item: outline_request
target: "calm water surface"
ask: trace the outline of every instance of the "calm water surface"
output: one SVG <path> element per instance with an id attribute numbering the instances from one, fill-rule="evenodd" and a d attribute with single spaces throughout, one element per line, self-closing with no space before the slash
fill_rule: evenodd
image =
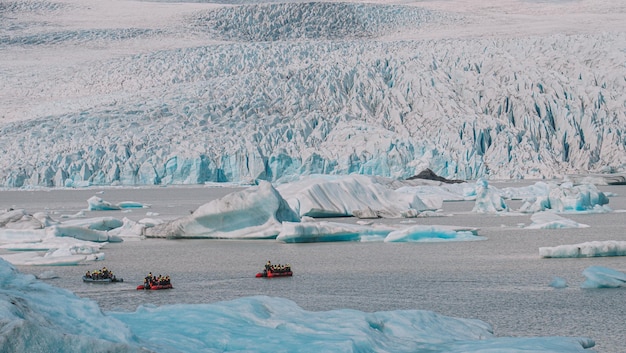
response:
<path id="1" fill-rule="evenodd" d="M 621 353 L 626 352 L 626 288 L 610 289 L 580 289 L 585 278 L 581 272 L 589 266 L 598 265 L 626 272 L 626 259 L 622 257 L 579 259 L 541 259 L 537 248 L 597 240 L 626 240 L 626 220 L 623 213 L 564 215 L 592 227 L 572 230 L 524 230 L 519 225 L 530 223 L 530 216 L 475 215 L 471 213 L 472 202 L 445 203 L 443 211 L 448 217 L 419 218 L 413 221 L 423 224 L 447 224 L 480 228 L 479 234 L 488 239 L 483 241 L 434 243 L 337 243 L 285 244 L 270 240 L 158 240 L 130 241 L 105 246 L 105 261 L 79 266 L 57 267 L 18 267 L 22 272 L 36 274 L 51 270 L 60 277 L 46 281 L 98 302 L 104 311 L 133 311 L 141 304 L 208 303 L 255 295 L 267 295 L 291 299 L 305 309 L 314 311 L 347 308 L 370 312 L 405 309 L 429 310 L 450 316 L 481 319 L 493 325 L 495 335 L 503 336 L 587 336 L 596 340 L 596 352 Z M 135 201 L 153 204 L 150 209 L 130 212 L 89 212 L 87 217 L 108 216 L 142 219 L 149 212 L 159 213 L 159 218 L 172 219 L 183 215 L 208 201 L 229 193 L 233 189 L 194 187 L 168 188 L 109 189 L 97 195 L 110 202 Z M 0 191 L 1 208 L 18 207 L 33 212 L 44 210 L 57 217 L 86 209 L 86 200 L 99 190 L 27 191 Z M 79 276 L 96 267 L 106 266 L 124 279 L 124 283 L 109 285 L 84 284 Z M 171 275 L 175 289 L 166 291 L 138 291 L 134 289 L 149 272 Z M 260 279 L 253 277 L 268 259 L 276 263 L 290 263 L 295 271 L 292 278 Z M 610 199 L 613 210 L 626 210 L 625 187 L 601 187 L 618 195 Z M 566 278 L 569 288 L 552 289 L 549 284 L 555 276 Z M 386 223 L 403 222 L 408 220 L 379 220 Z M 357 222 L 351 217 L 335 221 Z M 513 209 L 520 206 L 510 202 Z"/>

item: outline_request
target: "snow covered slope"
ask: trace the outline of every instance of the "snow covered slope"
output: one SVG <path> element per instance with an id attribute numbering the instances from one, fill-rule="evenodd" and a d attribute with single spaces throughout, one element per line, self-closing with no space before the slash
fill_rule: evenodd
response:
<path id="1" fill-rule="evenodd" d="M 482 0 L 479 5 L 459 0 L 406 3 L 308 2 L 230 4 L 65 0 L 37 2 L 17 0 L 0 3 L 0 151 L 0 184 L 8 187 L 130 184 L 178 184 L 262 179 L 274 181 L 302 174 L 365 174 L 405 178 L 429 168 L 441 176 L 460 179 L 560 177 L 567 173 L 601 173 L 626 171 L 626 4 L 606 0 L 560 1 Z"/>

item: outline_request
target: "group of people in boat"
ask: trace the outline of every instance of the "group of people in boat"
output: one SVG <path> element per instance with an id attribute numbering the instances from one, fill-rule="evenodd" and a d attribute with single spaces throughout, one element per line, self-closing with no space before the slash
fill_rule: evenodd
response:
<path id="1" fill-rule="evenodd" d="M 148 287 L 160 285 L 163 286 L 172 284 L 171 283 L 170 276 L 168 275 L 163 276 L 159 274 L 158 276 L 154 276 L 150 271 L 149 273 L 144 279 L 144 287 Z"/>
<path id="2" fill-rule="evenodd" d="M 105 267 L 104 267 L 100 270 L 96 269 L 96 270 L 86 272 L 85 277 L 90 279 L 97 280 L 106 279 L 110 279 L 114 281 L 116 280 L 116 276 L 114 275 L 112 271 L 110 271 Z"/>
<path id="3" fill-rule="evenodd" d="M 161 275 L 155 276 L 150 271 L 144 279 L 143 286 L 145 288 L 150 288 L 156 286 L 167 286 L 171 285 L 170 275 Z M 110 279 L 115 282 L 116 278 L 112 271 L 108 270 L 105 266 L 100 270 L 96 269 L 96 270 L 86 272 L 85 277 L 93 280 Z M 288 274 L 287 273 L 291 272 L 291 268 L 290 264 L 273 264 L 268 260 L 263 271 L 263 275 L 265 276 L 269 273 L 279 274 L 282 273 Z M 256 275 L 260 277 L 260 274 Z"/>
<path id="4" fill-rule="evenodd" d="M 291 266 L 288 264 L 284 265 L 278 264 L 272 264 L 271 261 L 267 261 L 266 265 L 265 266 L 264 273 L 266 274 L 269 272 L 276 273 L 280 273 L 291 272 Z"/>

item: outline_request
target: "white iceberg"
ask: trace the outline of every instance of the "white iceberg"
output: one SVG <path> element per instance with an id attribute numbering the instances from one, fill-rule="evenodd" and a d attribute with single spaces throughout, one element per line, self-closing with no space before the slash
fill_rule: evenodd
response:
<path id="1" fill-rule="evenodd" d="M 370 209 L 376 212 L 379 217 L 390 218 L 401 218 L 404 212 L 411 210 L 423 211 L 437 209 L 441 207 L 440 199 L 431 205 L 426 205 L 415 193 L 399 192 L 377 183 L 375 178 L 361 175 L 339 176 L 328 176 L 316 175 L 302 178 L 300 180 L 277 186 L 277 189 L 295 212 L 301 216 L 307 216 L 319 218 L 324 217 L 334 217 L 353 216 L 354 211 Z"/>
<path id="2" fill-rule="evenodd" d="M 508 211 L 508 207 L 503 198 L 499 193 L 497 189 L 490 187 L 487 180 L 481 178 L 476 183 L 476 197 L 473 212 L 482 213 L 495 213 Z"/>
<path id="3" fill-rule="evenodd" d="M 190 215 L 145 229 L 145 237 L 182 238 L 245 238 L 249 239 L 276 238 L 282 227 L 282 221 L 298 222 L 300 218 L 289 207 L 287 203 L 270 183 L 261 181 L 258 186 L 231 193 L 220 199 L 212 201 L 201 206 Z"/>
<path id="4" fill-rule="evenodd" d="M 550 209 L 560 212 L 573 211 L 585 211 L 593 209 L 597 206 L 603 206 L 609 203 L 608 197 L 598 190 L 596 186 L 592 184 L 584 184 L 575 186 L 571 183 L 563 183 L 560 187 L 551 189 L 549 193 Z"/>
<path id="5" fill-rule="evenodd" d="M 524 228 L 529 229 L 553 229 L 576 228 L 588 228 L 589 225 L 579 223 L 569 219 L 567 219 L 556 214 L 551 212 L 540 212 L 534 213 L 531 217 L 532 223 Z"/>
<path id="6" fill-rule="evenodd" d="M 540 247 L 539 252 L 540 256 L 546 258 L 567 258 L 590 257 L 622 256 L 626 256 L 626 241 L 591 241 L 593 242 L 588 242 L 570 245 L 561 245 L 553 247 Z"/>

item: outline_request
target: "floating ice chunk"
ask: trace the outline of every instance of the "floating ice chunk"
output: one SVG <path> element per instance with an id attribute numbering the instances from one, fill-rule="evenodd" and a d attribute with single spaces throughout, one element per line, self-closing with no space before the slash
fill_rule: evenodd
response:
<path id="1" fill-rule="evenodd" d="M 584 184 L 576 186 L 571 183 L 564 183 L 559 187 L 551 188 L 549 195 L 550 209 L 560 212 L 571 211 L 583 211 L 592 209 L 597 205 L 601 206 L 609 203 L 608 197 L 598 190 L 596 186 L 592 184 Z"/>
<path id="2" fill-rule="evenodd" d="M 614 288 L 626 286 L 626 274 L 613 269 L 601 266 L 590 266 L 582 272 L 586 278 L 585 282 L 581 286 L 581 288 Z"/>
<path id="3" fill-rule="evenodd" d="M 524 228 L 529 229 L 552 229 L 575 228 L 585 228 L 589 227 L 588 225 L 579 223 L 569 219 L 564 218 L 556 214 L 548 212 L 541 212 L 531 215 L 532 224 Z"/>
<path id="4" fill-rule="evenodd" d="M 290 243 L 330 242 L 351 241 L 359 241 L 361 234 L 365 232 L 368 227 L 359 225 L 346 224 L 342 223 L 326 222 L 283 222 L 281 230 L 276 239 L 283 242 Z"/>
<path id="5" fill-rule="evenodd" d="M 554 278 L 549 285 L 554 288 L 565 288 L 568 286 L 566 280 L 560 277 L 554 277 Z"/>
<path id="6" fill-rule="evenodd" d="M 621 256 L 626 256 L 626 241 L 595 241 L 569 245 L 562 245 L 554 247 L 540 247 L 539 250 L 540 256 L 546 258 L 567 258 L 590 257 Z"/>
<path id="7" fill-rule="evenodd" d="M 475 240 L 483 240 L 486 238 L 477 236 L 477 229 L 473 228 L 465 228 L 445 226 L 435 226 L 417 225 L 401 230 L 397 230 L 389 233 L 384 240 L 386 242 L 415 242 L 419 241 L 423 242 L 446 241 Z"/>
<path id="8" fill-rule="evenodd" d="M 482 240 L 484 237 L 477 237 L 477 228 L 468 228 L 448 226 L 425 226 L 421 225 L 399 228 L 381 224 L 375 225 L 370 223 L 358 224 L 351 224 L 321 221 L 322 222 L 284 222 L 282 230 L 276 239 L 288 243 L 319 242 L 356 241 L 375 241 L 396 242 L 429 241 L 472 240 Z"/>
<path id="9" fill-rule="evenodd" d="M 88 210 L 93 211 L 121 210 L 122 209 L 144 208 L 148 208 L 151 206 L 149 205 L 133 201 L 127 201 L 121 202 L 117 204 L 113 204 L 100 198 L 101 197 L 93 196 L 87 200 L 88 204 Z"/>
<path id="10" fill-rule="evenodd" d="M 150 205 L 141 203 L 140 202 L 130 201 L 124 201 L 119 203 L 116 205 L 122 209 L 139 208 L 150 208 Z"/>
<path id="11" fill-rule="evenodd" d="M 584 184 L 575 186 L 570 182 L 566 182 L 560 185 L 553 183 L 538 182 L 533 185 L 520 188 L 513 188 L 511 187 L 500 190 L 500 194 L 504 197 L 510 199 L 518 199 L 526 201 L 521 207 L 519 212 L 529 213 L 540 212 L 550 209 L 559 212 L 579 212 L 583 211 L 606 212 L 610 212 L 610 209 L 606 206 L 609 202 L 608 197 L 593 184 Z"/>
<path id="12" fill-rule="evenodd" d="M 119 210 L 121 209 L 120 207 L 102 199 L 102 198 L 95 196 L 93 196 L 87 200 L 88 204 L 88 210 L 93 211 Z"/>
<path id="13" fill-rule="evenodd" d="M 489 187 L 487 180 L 480 178 L 476 183 L 476 199 L 474 209 L 473 207 L 473 212 L 482 213 L 492 213 L 503 212 L 508 211 L 508 207 L 499 193 L 497 189 L 493 189 Z"/>

